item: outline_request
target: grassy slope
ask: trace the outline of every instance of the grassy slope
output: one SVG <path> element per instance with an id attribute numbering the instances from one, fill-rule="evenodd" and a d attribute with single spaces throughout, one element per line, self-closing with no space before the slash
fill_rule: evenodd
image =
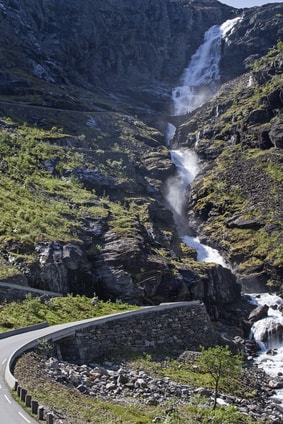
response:
<path id="1" fill-rule="evenodd" d="M 69 322 L 91 318 L 137 309 L 137 307 L 118 302 L 114 303 L 100 301 L 98 306 L 92 306 L 92 299 L 85 296 L 75 296 L 69 295 L 65 297 L 60 297 L 52 298 L 48 303 L 42 303 L 38 297 L 33 298 L 29 294 L 24 301 L 5 303 L 0 306 L 0 331 L 4 332 L 8 330 L 19 328 L 46 321 L 51 325 L 59 324 Z"/>
<path id="2" fill-rule="evenodd" d="M 86 168 L 114 178 L 119 183 L 131 182 L 132 175 L 127 173 L 127 165 L 129 161 L 135 162 L 136 156 L 134 149 L 144 149 L 144 144 L 135 139 L 136 132 L 153 140 L 158 132 L 147 128 L 143 123 L 137 120 L 133 122 L 123 115 L 112 112 L 94 112 L 90 113 L 70 110 L 59 110 L 25 105 L 21 108 L 9 99 L 9 103 L 0 104 L 0 147 L 0 205 L 1 209 L 0 240 L 2 249 L 8 249 L 16 261 L 19 257 L 28 262 L 33 262 L 34 244 L 41 241 L 61 240 L 59 241 L 79 240 L 79 234 L 82 223 L 87 216 L 94 219 L 107 218 L 110 227 L 119 231 L 125 231 L 132 228 L 134 217 L 139 215 L 140 220 L 147 220 L 147 205 L 130 198 L 126 204 L 117 200 L 111 200 L 106 192 L 99 195 L 93 190 L 87 190 L 72 175 L 73 168 Z M 4 279 L 19 273 L 16 267 L 6 261 L 4 257 L 0 258 L 0 278 Z M 94 119 L 101 120 L 109 132 L 87 125 L 88 121 L 94 123 Z M 46 170 L 45 163 L 55 161 L 53 172 Z M 30 123 L 36 113 L 38 123 Z M 20 114 L 24 114 L 22 119 L 16 118 Z M 77 123 L 74 127 L 74 117 Z"/>

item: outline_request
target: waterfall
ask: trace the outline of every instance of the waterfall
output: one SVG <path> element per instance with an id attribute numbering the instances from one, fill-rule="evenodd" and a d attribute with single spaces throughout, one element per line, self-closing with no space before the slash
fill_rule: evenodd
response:
<path id="1" fill-rule="evenodd" d="M 226 22 L 220 26 L 213 26 L 206 32 L 203 43 L 192 57 L 190 62 L 182 77 L 182 85 L 173 89 L 172 98 L 174 109 L 174 115 L 185 114 L 202 105 L 215 92 L 220 75 L 219 70 L 219 64 L 221 57 L 221 48 L 222 40 L 228 41 L 229 37 L 240 17 Z M 171 158 L 177 169 L 177 175 L 166 182 L 166 198 L 168 205 L 173 213 L 180 237 L 186 244 L 196 250 L 198 260 L 217 263 L 227 267 L 226 263 L 217 250 L 205 245 L 200 242 L 199 238 L 191 235 L 185 215 L 186 193 L 188 188 L 200 171 L 200 167 L 197 155 L 192 149 L 171 150 Z M 268 317 L 256 322 L 252 329 L 252 336 L 258 343 L 262 352 L 256 361 L 270 376 L 275 376 L 282 372 L 283 354 L 283 320 L 282 311 L 283 300 L 279 297 L 265 294 L 260 297 L 254 296 L 256 304 L 269 305 Z M 166 142 L 169 147 L 176 129 L 172 124 L 168 124 Z M 277 391 L 278 400 L 283 402 L 283 389 Z M 272 348 L 272 355 L 267 351 Z M 274 331 L 278 328 L 278 332 Z"/>
<path id="2" fill-rule="evenodd" d="M 183 115 L 194 110 L 206 101 L 214 93 L 216 82 L 220 80 L 219 64 L 221 57 L 221 47 L 222 39 L 227 39 L 228 35 L 240 18 L 236 18 L 225 22 L 220 26 L 214 25 L 204 34 L 204 43 L 200 46 L 192 57 L 189 64 L 184 73 L 182 79 L 182 86 L 177 87 L 173 90 L 172 97 L 174 108 L 174 115 Z"/>
<path id="3" fill-rule="evenodd" d="M 172 95 L 174 106 L 174 115 L 183 115 L 192 111 L 203 103 L 208 97 L 213 87 L 212 84 L 220 78 L 219 69 L 219 63 L 221 56 L 221 31 L 219 26 L 213 26 L 206 32 L 203 43 L 192 57 L 189 65 L 186 69 L 182 78 L 182 86 L 175 88 Z"/>
<path id="4" fill-rule="evenodd" d="M 205 33 L 203 44 L 197 49 L 183 75 L 182 80 L 182 85 L 174 89 L 172 93 L 172 97 L 174 108 L 174 115 L 178 115 L 185 114 L 192 111 L 203 103 L 212 95 L 216 88 L 216 82 L 220 79 L 219 64 L 221 57 L 221 47 L 222 39 L 226 37 L 236 23 L 241 18 L 236 18 L 227 21 L 220 26 L 214 25 Z M 179 234 L 183 241 L 188 245 L 196 250 L 198 261 L 214 262 L 226 267 L 228 266 L 217 250 L 205 245 L 200 242 L 198 237 L 193 237 L 186 232 L 189 231 L 185 211 L 186 196 L 185 195 L 187 188 L 193 181 L 200 171 L 197 154 L 192 150 L 186 149 L 171 151 L 171 158 L 177 169 L 177 175 L 168 179 L 165 185 L 165 195 L 169 208 L 172 210 Z M 176 129 L 172 124 L 168 124 L 166 139 L 166 144 L 169 145 L 174 135 Z"/>

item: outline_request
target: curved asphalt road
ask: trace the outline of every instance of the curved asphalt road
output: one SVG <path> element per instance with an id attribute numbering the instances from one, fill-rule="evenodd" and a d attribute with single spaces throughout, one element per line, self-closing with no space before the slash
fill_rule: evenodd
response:
<path id="1" fill-rule="evenodd" d="M 0 340 L 0 424 L 38 424 L 38 421 L 34 420 L 13 398 L 11 394 L 11 389 L 14 388 L 15 380 L 13 376 L 10 372 L 10 366 L 13 362 L 13 358 L 17 357 L 27 349 L 36 346 L 39 338 L 47 338 L 51 340 L 55 340 L 74 333 L 76 329 L 87 326 L 96 321 L 102 322 L 115 319 L 119 316 L 133 315 L 142 311 L 141 310 L 124 312 L 103 317 L 95 318 L 48 327 L 8 337 Z M 155 307 L 147 307 L 146 309 L 157 308 Z"/>
<path id="2" fill-rule="evenodd" d="M 6 424 L 16 424 L 31 423 L 35 423 L 38 421 L 33 420 L 23 409 L 12 397 L 10 392 L 10 388 L 7 384 L 5 380 L 5 372 L 7 363 L 10 356 L 14 351 L 26 341 L 28 340 L 29 333 L 19 335 L 0 340 L 0 412 L 0 421 Z"/>
<path id="3" fill-rule="evenodd" d="M 51 341 L 55 341 L 62 338 L 75 333 L 78 328 L 86 327 L 95 322 L 103 323 L 108 321 L 115 320 L 119 317 L 127 317 L 135 315 L 145 314 L 151 310 L 160 311 L 165 309 L 178 307 L 183 305 L 188 307 L 188 305 L 194 306 L 201 303 L 198 301 L 193 301 L 189 302 L 180 302 L 164 304 L 157 306 L 147 306 L 135 311 L 126 312 L 95 318 L 48 327 L 43 328 L 32 331 L 27 328 L 25 333 L 10 336 L 0 340 L 0 424 L 37 424 L 38 422 L 28 415 L 26 411 L 14 400 L 11 394 L 11 390 L 15 385 L 15 379 L 10 371 L 10 367 L 14 359 L 21 355 L 24 351 L 37 345 L 40 338 L 47 338 Z"/>
<path id="4" fill-rule="evenodd" d="M 63 336 L 62 334 L 73 332 L 76 327 L 84 326 L 91 322 L 101 319 L 102 318 L 94 318 L 76 322 L 53 326 L 8 337 L 0 340 L 0 422 L 4 424 L 35 424 L 39 422 L 35 420 L 12 398 L 11 390 L 14 386 L 15 380 L 13 376 L 10 372 L 10 365 L 14 356 L 19 356 L 24 350 L 25 352 L 27 346 L 32 347 L 36 345 L 39 338 L 48 336 L 54 340 Z"/>

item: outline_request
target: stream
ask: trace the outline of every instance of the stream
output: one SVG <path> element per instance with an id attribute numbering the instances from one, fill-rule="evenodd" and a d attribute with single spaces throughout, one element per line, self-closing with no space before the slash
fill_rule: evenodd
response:
<path id="1" fill-rule="evenodd" d="M 194 110 L 210 98 L 217 91 L 217 83 L 220 79 L 219 63 L 221 58 L 221 45 L 223 41 L 228 39 L 234 27 L 241 18 L 236 18 L 225 22 L 220 26 L 214 25 L 205 34 L 203 44 L 199 47 L 193 56 L 181 79 L 181 85 L 175 88 L 172 93 L 172 101 L 174 109 L 173 116 L 183 115 Z M 218 251 L 207 245 L 202 244 L 197 236 L 192 235 L 185 215 L 186 191 L 200 172 L 200 161 L 194 150 L 190 149 L 170 150 L 172 161 L 175 165 L 177 170 L 176 175 L 168 179 L 166 183 L 165 196 L 168 206 L 173 214 L 180 238 L 189 246 L 196 250 L 198 261 L 211 262 L 230 268 Z M 259 354 L 255 361 L 272 378 L 283 373 L 283 299 L 275 295 L 263 293 L 251 295 L 251 301 L 255 306 L 268 305 L 268 316 L 256 322 L 253 326 L 251 332 L 251 338 L 255 339 L 259 347 Z M 166 142 L 169 148 L 176 129 L 172 124 L 168 124 Z M 283 389 L 277 389 L 276 394 L 277 402 L 283 406 Z"/>

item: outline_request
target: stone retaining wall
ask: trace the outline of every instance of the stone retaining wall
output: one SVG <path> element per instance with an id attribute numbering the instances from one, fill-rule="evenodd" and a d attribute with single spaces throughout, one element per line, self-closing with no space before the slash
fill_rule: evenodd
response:
<path id="1" fill-rule="evenodd" d="M 203 303 L 196 301 L 161 305 L 140 310 L 121 316 L 117 315 L 105 318 L 105 320 L 94 322 L 89 326 L 74 330 L 73 334 L 57 340 L 56 343 L 58 354 L 63 360 L 84 363 L 89 363 L 102 356 L 107 356 L 115 350 L 120 351 L 129 350 L 147 352 L 157 350 L 168 351 L 185 349 L 192 350 L 199 350 L 199 345 L 210 346 L 217 342 L 209 316 Z"/>

